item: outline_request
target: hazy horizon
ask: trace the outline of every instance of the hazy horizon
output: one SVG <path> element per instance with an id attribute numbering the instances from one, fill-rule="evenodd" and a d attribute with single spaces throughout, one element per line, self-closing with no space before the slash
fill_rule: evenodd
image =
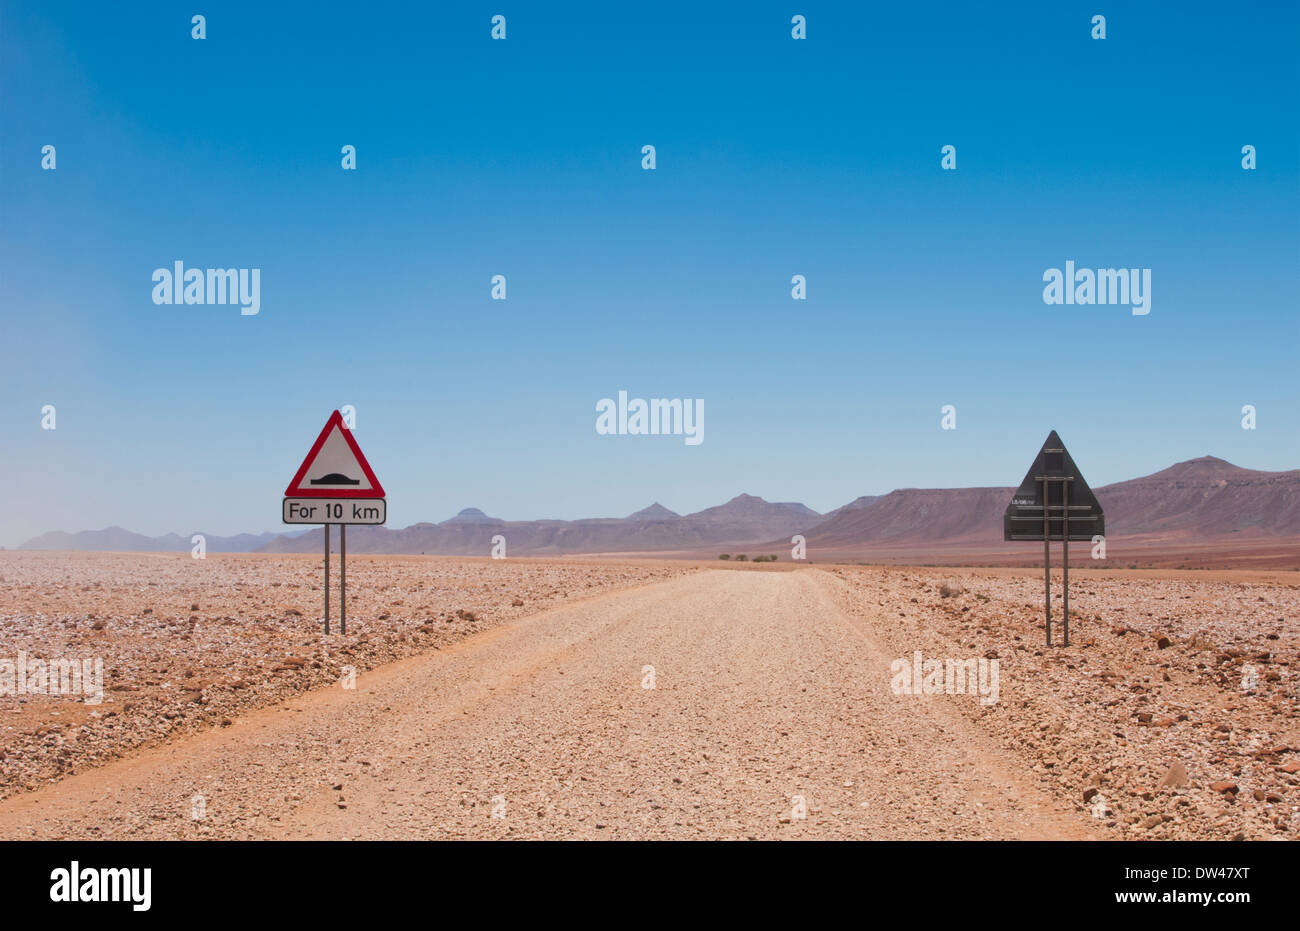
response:
<path id="1" fill-rule="evenodd" d="M 737 497 L 749 494 L 772 503 L 804 504 L 823 516 L 863 496 L 881 497 L 892 492 L 921 486 L 900 486 L 883 491 L 867 492 L 826 508 L 819 508 L 799 499 L 777 499 L 747 491 L 739 491 L 722 500 L 687 510 L 677 508 L 657 498 L 622 514 L 581 514 L 570 517 L 556 517 L 542 513 L 535 516 L 520 517 L 496 513 L 479 505 L 468 504 L 443 517 L 418 517 L 402 523 L 387 522 L 388 529 L 398 529 L 420 523 L 442 523 L 457 516 L 466 510 L 477 509 L 490 518 L 509 522 L 598 520 L 625 519 L 654 504 L 659 504 L 681 517 L 726 503 Z M 229 538 L 241 534 L 257 535 L 268 534 L 298 536 L 315 528 L 280 524 L 264 529 L 248 529 L 217 533 L 208 528 L 198 525 L 186 530 L 173 529 L 154 533 L 144 533 L 137 528 L 116 523 L 101 526 L 72 528 L 62 527 L 51 528 L 16 542 L 0 542 L 0 548 L 13 548 L 49 533 L 100 532 L 114 527 L 152 537 L 162 537 L 171 534 L 183 536 L 197 531 Z M 985 486 L 933 486 L 945 490 L 957 490 L 986 487 L 1015 487 L 1015 482 L 1003 485 Z M 1098 488 L 1110 483 L 1095 483 L 1090 482 L 1091 487 Z M 1247 469 L 1252 467 L 1230 462 L 1232 466 Z M 1170 463 L 1166 468 L 1189 460 L 1180 460 L 1180 463 Z M 1259 471 L 1293 471 L 1289 470 L 1254 470 Z M 1131 479 L 1145 476 L 1130 476 Z"/>

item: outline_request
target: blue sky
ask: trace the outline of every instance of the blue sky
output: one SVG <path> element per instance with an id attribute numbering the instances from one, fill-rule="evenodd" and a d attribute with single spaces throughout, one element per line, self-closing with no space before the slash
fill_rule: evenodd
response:
<path id="1" fill-rule="evenodd" d="M 656 500 L 684 513 L 745 492 L 828 510 L 854 497 L 904 486 L 1015 485 L 1050 428 L 1058 430 L 1093 486 L 1137 476 L 1207 453 L 1259 470 L 1300 467 L 1296 364 L 1300 306 L 1300 14 L 1293 4 L 1100 4 L 914 5 L 744 4 L 711 11 L 692 4 L 357 5 L 245 3 L 70 5 L 8 1 L 0 15 L 0 315 L 0 462 L 8 485 L 0 545 L 50 530 L 122 525 L 145 533 L 279 529 L 279 496 L 331 410 L 355 405 L 358 439 L 388 492 L 390 526 L 444 519 L 467 505 L 507 518 L 620 516 Z M 641 397 L 704 398 L 705 441 L 595 434 L 595 402 L 622 389 Z M 242 317 L 236 307 L 153 305 L 151 273 L 181 260 L 191 267 L 260 267 L 261 313 Z M 1042 303 L 1043 272 L 1070 259 L 1082 267 L 1151 267 L 1152 310 Z M 491 14 L 507 15 L 507 40 L 489 39 Z M 191 40 L 190 13 L 207 15 L 207 39 Z M 808 17 L 808 40 L 789 38 L 794 12 Z M 492 275 L 507 275 L 508 300 L 490 300 Z M 957 146 L 958 170 L 940 170 L 940 147 Z M 791 275 L 807 276 L 808 300 L 790 299 Z M 340 169 L 342 145 L 357 146 L 358 171 Z M 1257 406 L 1258 429 L 1241 430 L 1241 405 Z M 1090 39 L 1092 14 L 1107 15 L 1107 39 Z M 940 430 L 942 405 L 957 406 L 957 430 Z M 640 169 L 643 144 L 657 146 L 657 170 Z M 41 430 L 43 404 L 57 406 L 57 430 Z M 1257 147 L 1258 170 L 1241 170 L 1244 144 Z M 57 170 L 40 169 L 45 144 L 57 146 Z"/>

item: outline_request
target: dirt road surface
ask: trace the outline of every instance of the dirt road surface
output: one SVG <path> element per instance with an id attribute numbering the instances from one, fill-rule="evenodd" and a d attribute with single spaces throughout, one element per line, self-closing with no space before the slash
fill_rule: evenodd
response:
<path id="1" fill-rule="evenodd" d="M 846 614 L 831 597 L 832 575 L 812 568 L 795 572 L 707 571 L 556 607 L 468 637 L 454 646 L 401 660 L 358 677 L 355 689 L 325 688 L 243 716 L 231 726 L 185 737 L 0 803 L 0 838 L 1086 838 L 1103 836 L 1093 821 L 1053 794 L 955 705 L 972 695 L 893 695 L 890 650 L 873 640 L 871 618 Z"/>

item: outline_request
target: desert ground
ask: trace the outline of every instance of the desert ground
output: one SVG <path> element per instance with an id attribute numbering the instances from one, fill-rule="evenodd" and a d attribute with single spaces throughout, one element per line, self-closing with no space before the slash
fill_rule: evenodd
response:
<path id="1" fill-rule="evenodd" d="M 1106 565 L 1114 568 L 1211 570 L 1222 569 L 1300 571 L 1300 537 L 1251 538 L 1236 540 L 1218 538 L 1196 541 L 1172 539 L 1152 534 L 1109 537 Z M 929 566 L 1038 568 L 1041 573 L 1042 544 L 995 541 L 861 544 L 853 546 L 818 546 L 808 549 L 816 563 L 885 566 Z M 623 552 L 607 554 L 622 557 L 712 560 L 733 547 L 710 546 L 651 552 Z M 1080 541 L 1070 547 L 1071 571 L 1097 566 L 1090 556 L 1090 544 Z M 749 555 L 789 553 L 789 546 L 782 541 L 743 546 L 735 550 Z M 1061 558 L 1060 544 L 1053 544 L 1052 563 L 1059 569 Z"/>
<path id="2" fill-rule="evenodd" d="M 0 838 L 897 838 L 1294 839 L 1300 836 L 1299 573 L 1283 571 L 1071 570 L 1071 646 L 1043 645 L 1042 570 L 724 563 L 643 559 L 483 559 L 365 556 L 349 559 L 348 634 L 321 635 L 320 556 L 0 552 L 0 658 L 102 658 L 104 696 L 0 695 Z M 996 692 L 899 690 L 897 671 L 925 657 L 997 668 Z"/>

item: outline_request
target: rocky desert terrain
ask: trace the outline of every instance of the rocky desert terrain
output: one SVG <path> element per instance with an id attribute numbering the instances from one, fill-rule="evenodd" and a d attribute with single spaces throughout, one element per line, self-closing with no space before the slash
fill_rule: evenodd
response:
<path id="1" fill-rule="evenodd" d="M 1061 648 L 1061 575 L 1056 571 L 1053 583 L 1054 649 L 1045 647 L 1042 573 L 1007 570 L 835 568 L 836 598 L 851 613 L 876 618 L 872 631 L 904 657 L 915 651 L 938 657 L 996 656 L 1000 670 L 1000 700 L 990 707 L 959 701 L 959 708 L 1021 757 L 1024 767 L 1054 792 L 1122 838 L 1300 838 L 1300 580 L 1296 573 L 1071 571 L 1071 647 Z"/>
<path id="2" fill-rule="evenodd" d="M 81 837 L 169 838 L 891 838 L 1294 839 L 1300 835 L 1300 729 L 1297 725 L 1300 578 L 1290 572 L 1072 571 L 1070 648 L 1043 645 L 1041 573 L 1023 570 L 598 561 L 365 557 L 349 562 L 349 635 L 319 633 L 320 560 L 305 556 L 210 556 L 206 562 L 175 554 L 1 553 L 0 656 L 103 657 L 104 702 L 54 696 L 0 697 L 1 838 Z M 918 653 L 929 659 L 997 663 L 995 694 L 900 692 L 895 673 Z"/>
<path id="3" fill-rule="evenodd" d="M 98 705 L 57 695 L 0 696 L 0 797 L 51 782 L 60 776 L 112 760 L 137 748 L 213 725 L 228 725 L 241 714 L 312 688 L 337 684 L 350 668 L 358 673 L 411 654 L 433 650 L 511 619 L 600 592 L 665 579 L 690 570 L 681 564 L 634 565 L 572 561 L 547 564 L 439 558 L 351 556 L 348 561 L 348 634 L 339 634 L 338 554 L 331 561 L 331 636 L 324 639 L 321 557 L 213 555 L 199 561 L 185 554 L 15 552 L 0 552 L 0 658 L 102 658 L 105 699 Z"/>

